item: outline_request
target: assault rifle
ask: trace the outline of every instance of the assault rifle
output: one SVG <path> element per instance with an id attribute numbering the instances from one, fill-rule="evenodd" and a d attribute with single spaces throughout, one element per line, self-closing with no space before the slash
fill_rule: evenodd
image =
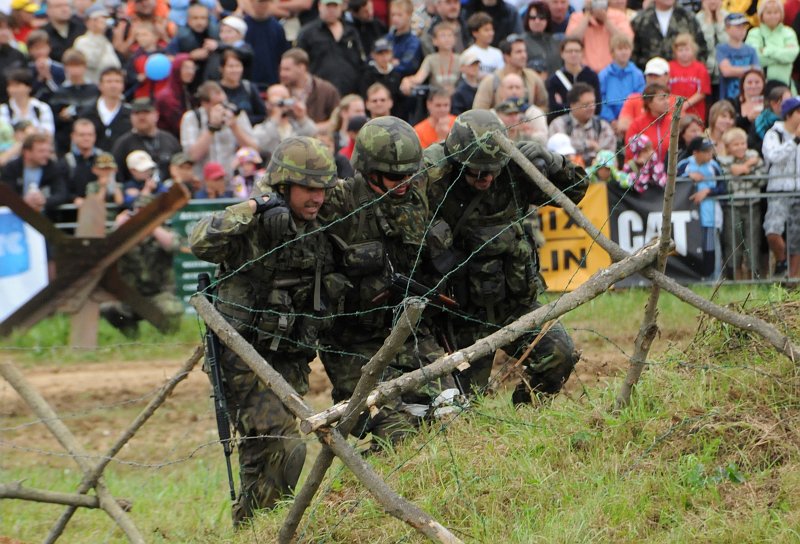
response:
<path id="1" fill-rule="evenodd" d="M 206 332 L 204 336 L 206 361 L 209 375 L 212 384 L 215 413 L 219 436 L 224 450 L 231 500 L 235 501 L 236 497 L 230 457 L 232 453 L 232 439 L 230 419 L 224 392 L 223 375 L 219 360 L 220 348 L 220 342 L 218 336 L 206 325 Z M 199 273 L 198 278 L 198 291 L 204 293 L 209 302 L 213 302 L 209 288 L 211 281 L 208 273 Z"/>
<path id="2" fill-rule="evenodd" d="M 411 295 L 425 298 L 431 302 L 437 302 L 448 308 L 455 309 L 460 306 L 454 299 L 411 278 L 402 274 L 392 272 L 389 287 L 374 297 L 371 302 L 376 303 L 384 301 L 390 296 L 391 292 L 397 293 L 403 296 Z"/>

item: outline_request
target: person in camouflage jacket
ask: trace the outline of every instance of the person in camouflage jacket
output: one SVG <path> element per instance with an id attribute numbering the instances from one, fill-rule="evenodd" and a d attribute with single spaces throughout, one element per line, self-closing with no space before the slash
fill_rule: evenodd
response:
<path id="1" fill-rule="evenodd" d="M 449 337 L 455 349 L 466 347 L 540 306 L 536 299 L 543 284 L 539 271 L 538 259 L 526 216 L 530 205 L 543 205 L 547 198 L 497 144 L 493 135 L 506 135 L 506 129 L 496 114 L 488 110 L 469 110 L 457 118 L 445 142 L 428 147 L 424 153 L 429 204 L 435 212 L 434 220 L 442 219 L 447 227 L 438 239 L 449 241 L 430 251 L 431 267 L 439 273 L 460 306 L 458 311 L 449 312 Z M 546 333 L 523 363 L 526 375 L 512 395 L 516 404 L 531 402 L 532 394 L 557 394 L 579 358 L 572 341 L 563 326 L 556 324 Z M 581 201 L 588 184 L 584 169 L 572 165 L 563 155 L 553 154 L 536 142 L 518 142 L 517 146 L 540 170 L 574 202 Z M 460 388 L 466 392 L 482 392 L 489 382 L 493 356 L 470 362 L 470 367 L 457 376 Z M 539 331 L 534 330 L 504 348 L 509 355 L 519 356 Z"/>
<path id="2" fill-rule="evenodd" d="M 181 239 L 174 231 L 164 226 L 160 225 L 148 236 L 119 259 L 118 268 L 121 278 L 139 294 L 160 310 L 167 319 L 163 333 L 173 333 L 179 328 L 184 309 L 183 304 L 176 294 L 176 282 L 173 265 L 173 255 L 180 250 Z M 143 319 L 127 303 L 116 301 L 101 304 L 101 315 L 111 324 L 129 337 L 134 338 L 139 335 L 139 322 Z M 151 202 L 155 198 L 152 194 L 137 197 L 133 204 L 133 211 L 125 210 L 115 217 L 115 229 L 124 224 L 136 212 Z"/>
<path id="3" fill-rule="evenodd" d="M 290 137 L 278 146 L 267 168 L 264 179 L 258 181 L 252 198 L 200 220 L 189 237 L 193 253 L 201 259 L 219 264 L 215 307 L 301 395 L 308 391 L 309 364 L 315 357 L 320 332 L 330 321 L 330 300 L 340 297 L 345 280 L 335 273 L 332 250 L 316 219 L 327 189 L 335 184 L 335 164 L 331 153 L 317 140 L 307 137 Z M 220 358 L 224 376 L 228 406 L 240 438 L 238 443 L 241 489 L 232 513 L 235 527 L 251 517 L 256 509 L 270 508 L 296 485 L 305 459 L 306 447 L 299 437 L 295 419 L 278 398 L 232 351 L 223 347 Z"/>
<path id="4" fill-rule="evenodd" d="M 320 214 L 336 253 L 337 268 L 352 283 L 332 328 L 325 336 L 326 348 L 319 353 L 333 387 L 332 398 L 336 403 L 350 397 L 361 374 L 361 368 L 380 347 L 391 330 L 397 304 L 401 302 L 404 294 L 390 291 L 393 272 L 419 278 L 429 216 L 425 194 L 412 183 L 412 177 L 419 172 L 422 155 L 420 142 L 412 127 L 400 118 L 385 116 L 370 121 L 358 132 L 351 161 L 356 172 L 354 177 L 342 181 L 330 191 Z M 417 394 L 408 394 L 381 409 L 379 413 L 367 419 L 365 415 L 352 433 L 362 436 L 369 432 L 381 439 L 393 442 L 412 430 L 419 421 L 409 404 L 429 405 L 444 385 L 438 383 Z M 382 378 L 388 379 L 429 364 L 444 354 L 432 336 L 428 327 L 423 322 L 413 333 Z"/>
<path id="5" fill-rule="evenodd" d="M 647 61 L 654 57 L 661 57 L 669 60 L 673 60 L 672 42 L 679 33 L 688 33 L 693 36 L 698 46 L 697 58 L 700 62 L 705 63 L 709 53 L 703 32 L 693 13 L 677 5 L 675 0 L 655 0 L 654 6 L 641 10 L 634 18 L 631 23 L 634 33 L 633 53 L 632 60 L 640 69 L 644 70 Z M 666 11 L 672 9 L 672 13 L 669 20 L 666 35 L 662 34 L 655 9 Z"/>

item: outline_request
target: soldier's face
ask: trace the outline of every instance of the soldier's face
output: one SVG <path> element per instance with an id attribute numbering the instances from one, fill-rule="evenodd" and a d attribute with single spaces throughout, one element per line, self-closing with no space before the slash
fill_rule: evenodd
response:
<path id="1" fill-rule="evenodd" d="M 325 199 L 325 190 L 321 188 L 314 188 L 301 186 L 292 184 L 289 188 L 288 205 L 295 217 L 304 221 L 311 221 L 315 219 Z"/>
<path id="2" fill-rule="evenodd" d="M 393 198 L 400 198 L 404 197 L 408 190 L 411 176 L 404 174 L 394 174 L 378 173 L 382 178 L 383 185 L 390 193 Z M 384 192 L 377 187 L 375 187 L 379 192 L 383 193 Z"/>
<path id="3" fill-rule="evenodd" d="M 496 176 L 500 172 L 496 171 L 480 171 L 468 168 L 467 168 L 464 173 L 467 184 L 479 191 L 484 191 L 490 188 Z"/>

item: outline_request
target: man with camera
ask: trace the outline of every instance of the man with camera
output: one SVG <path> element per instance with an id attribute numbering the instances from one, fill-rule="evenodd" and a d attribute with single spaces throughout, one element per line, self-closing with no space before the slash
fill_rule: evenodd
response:
<path id="1" fill-rule="evenodd" d="M 304 101 L 298 98 L 292 98 L 288 88 L 280 83 L 268 87 L 266 94 L 266 100 L 267 118 L 254 127 L 254 135 L 259 145 L 258 150 L 263 154 L 271 154 L 282 140 L 295 136 L 315 136 L 318 128 L 308 115 Z"/>
<path id="2" fill-rule="evenodd" d="M 333 84 L 309 72 L 309 54 L 299 48 L 291 48 L 282 55 L 280 65 L 280 83 L 286 87 L 294 98 L 303 100 L 307 108 L 308 114 L 317 125 L 318 131 L 323 132 L 327 127 L 328 121 L 334 109 L 338 106 L 340 99 L 340 94 Z"/>
<path id="3" fill-rule="evenodd" d="M 195 163 L 195 171 L 198 176 L 202 175 L 203 166 L 210 161 L 222 164 L 228 177 L 232 176 L 233 162 L 237 149 L 243 146 L 256 147 L 257 143 L 253 133 L 253 129 L 246 114 L 227 102 L 225 92 L 217 82 L 207 81 L 198 88 L 197 97 L 200 103 L 200 107 L 186 112 L 182 117 L 180 129 L 180 142 L 184 150 Z"/>

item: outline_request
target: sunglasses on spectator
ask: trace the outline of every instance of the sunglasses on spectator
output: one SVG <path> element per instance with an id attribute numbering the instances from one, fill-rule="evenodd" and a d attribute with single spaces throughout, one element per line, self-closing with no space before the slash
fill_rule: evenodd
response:
<path id="1" fill-rule="evenodd" d="M 533 13 L 534 14 L 529 14 L 529 19 L 546 20 L 549 18 L 547 16 L 543 14 Z"/>

